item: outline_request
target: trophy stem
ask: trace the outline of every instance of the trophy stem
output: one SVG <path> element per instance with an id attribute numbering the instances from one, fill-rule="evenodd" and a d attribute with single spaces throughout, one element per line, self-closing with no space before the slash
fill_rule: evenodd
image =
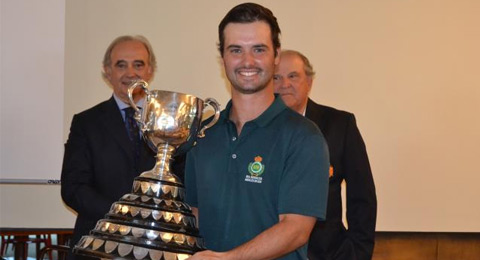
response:
<path id="1" fill-rule="evenodd" d="M 158 180 L 171 182 L 173 183 L 182 184 L 178 176 L 177 176 L 171 172 L 170 163 L 173 159 L 172 156 L 176 148 L 168 144 L 162 144 L 157 147 L 156 163 L 153 169 L 148 171 L 143 172 L 140 177 L 150 178 Z"/>

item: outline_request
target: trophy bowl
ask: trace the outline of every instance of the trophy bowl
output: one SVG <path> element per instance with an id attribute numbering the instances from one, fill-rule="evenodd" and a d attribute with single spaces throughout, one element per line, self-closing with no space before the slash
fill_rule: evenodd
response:
<path id="1" fill-rule="evenodd" d="M 142 135 L 148 146 L 156 152 L 156 163 L 153 169 L 144 172 L 134 179 L 131 193 L 126 194 L 111 206 L 110 211 L 101 219 L 97 223 L 94 229 L 90 231 L 89 235 L 83 236 L 73 249 L 74 253 L 87 256 L 108 259 L 155 260 L 183 260 L 197 252 L 205 249 L 203 238 L 200 237 L 197 223 L 190 206 L 183 202 L 185 195 L 184 187 L 181 181 L 170 169 L 170 163 L 176 151 L 180 154 L 185 152 L 193 146 L 197 137 L 203 137 L 205 130 L 212 126 L 218 121 L 220 113 L 219 105 L 213 98 L 203 100 L 191 95 L 174 92 L 158 90 L 149 91 L 147 82 L 140 80 L 133 83 L 128 90 L 130 104 L 136 111 L 135 118 L 139 125 Z M 133 90 L 140 85 L 146 94 L 146 98 L 142 112 L 135 104 L 132 97 Z M 201 128 L 201 121 L 204 109 L 210 105 L 214 111 L 213 119 Z"/>
<path id="2" fill-rule="evenodd" d="M 128 93 L 131 106 L 136 110 L 136 119 L 139 124 L 143 137 L 151 149 L 157 153 L 156 157 L 157 159 L 155 167 L 149 171 L 144 172 L 139 176 L 178 183 L 180 182 L 177 176 L 171 173 L 169 164 L 172 159 L 172 155 L 177 151 L 181 153 L 188 151 L 194 143 L 197 137 L 203 137 L 205 130 L 214 125 L 218 120 L 220 111 L 218 102 L 211 98 L 207 98 L 205 101 L 192 95 L 175 92 L 159 90 L 149 90 L 147 82 L 140 80 L 132 84 L 129 88 Z M 133 90 L 139 86 L 146 92 L 146 99 L 142 112 L 135 104 L 132 97 Z M 206 106 L 211 106 L 215 112 L 212 120 L 200 129 L 203 112 Z"/>

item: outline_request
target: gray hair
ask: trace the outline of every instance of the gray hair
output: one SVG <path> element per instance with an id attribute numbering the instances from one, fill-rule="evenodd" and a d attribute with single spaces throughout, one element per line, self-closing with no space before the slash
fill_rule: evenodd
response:
<path id="1" fill-rule="evenodd" d="M 153 69 L 153 71 L 155 71 L 157 67 L 156 58 L 150 43 L 149 42 L 146 37 L 139 35 L 134 36 L 128 35 L 123 35 L 125 36 L 120 36 L 111 42 L 107 49 L 104 55 L 103 62 L 102 62 L 104 67 L 111 66 L 112 61 L 111 59 L 111 55 L 113 50 L 115 46 L 121 43 L 129 41 L 137 41 L 142 43 L 145 47 L 147 51 L 149 56 L 149 61 L 148 59 L 149 64 Z M 105 77 L 105 73 L 103 71 L 102 75 Z"/>
<path id="2" fill-rule="evenodd" d="M 301 52 L 293 50 L 282 50 L 281 52 L 281 56 L 286 55 L 295 55 L 298 57 L 303 61 L 305 74 L 308 76 L 313 78 L 315 76 L 315 72 L 312 65 L 306 56 L 301 53 Z"/>

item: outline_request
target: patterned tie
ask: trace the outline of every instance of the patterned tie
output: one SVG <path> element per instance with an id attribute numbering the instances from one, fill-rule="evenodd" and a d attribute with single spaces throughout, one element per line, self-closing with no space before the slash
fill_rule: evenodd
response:
<path id="1" fill-rule="evenodd" d="M 128 135 L 132 143 L 134 151 L 135 157 L 135 167 L 137 168 L 138 164 L 138 160 L 140 156 L 141 142 L 139 133 L 139 129 L 136 121 L 134 118 L 135 110 L 131 107 L 130 107 L 123 109 L 125 112 L 125 123 Z"/>

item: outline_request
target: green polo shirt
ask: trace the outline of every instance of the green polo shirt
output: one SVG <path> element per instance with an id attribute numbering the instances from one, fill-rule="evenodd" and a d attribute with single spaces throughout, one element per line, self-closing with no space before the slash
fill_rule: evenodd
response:
<path id="1" fill-rule="evenodd" d="M 222 113 L 218 122 L 205 132 L 206 136 L 197 140 L 197 144 L 188 152 L 185 171 L 186 201 L 190 205 L 199 209 L 199 228 L 208 249 L 216 251 L 228 251 L 252 239 L 260 233 L 279 222 L 279 214 L 291 213 L 315 217 L 321 220 L 325 219 L 327 198 L 329 159 L 327 146 L 322 134 L 312 122 L 287 107 L 278 95 L 271 106 L 257 118 L 245 124 L 239 137 L 233 122 L 228 119 L 230 113 L 231 101 Z M 280 259 L 306 259 L 307 249 L 306 245 Z"/>

